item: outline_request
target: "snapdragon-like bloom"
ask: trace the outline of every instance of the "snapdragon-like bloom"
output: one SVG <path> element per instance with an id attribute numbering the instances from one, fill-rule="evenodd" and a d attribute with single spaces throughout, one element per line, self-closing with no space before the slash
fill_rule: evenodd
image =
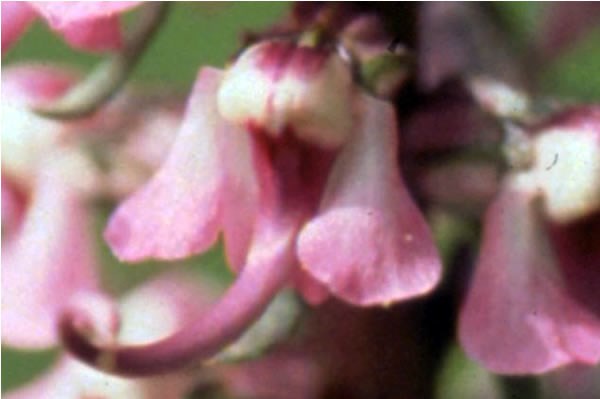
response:
<path id="1" fill-rule="evenodd" d="M 201 252 L 213 245 L 222 231 L 227 257 L 239 276 L 222 299 L 202 316 L 168 338 L 145 346 L 105 348 L 88 341 L 73 325 L 72 320 L 84 316 L 75 311 L 66 314 L 62 326 L 67 346 L 83 360 L 101 367 L 99 359 L 111 358 L 109 371 L 134 375 L 157 373 L 186 364 L 196 358 L 209 358 L 244 331 L 283 286 L 293 281 L 309 302 L 321 302 L 331 293 L 355 305 L 384 305 L 427 293 L 439 279 L 440 263 L 427 226 L 403 183 L 397 166 L 398 137 L 393 106 L 363 94 L 353 83 L 348 65 L 331 49 L 298 45 L 287 40 L 265 41 L 247 49 L 226 72 L 203 67 L 187 106 L 186 116 L 168 158 L 152 180 L 123 203 L 112 217 L 104 236 L 118 257 L 129 262 L 149 258 L 177 259 Z"/>
<path id="2" fill-rule="evenodd" d="M 460 318 L 460 339 L 468 354 L 496 373 L 539 373 L 570 363 L 596 364 L 600 359 L 600 302 L 597 297 L 600 284 L 600 112 L 599 106 L 589 106 L 567 112 L 552 119 L 530 135 L 530 168 L 510 173 L 505 179 L 499 193 L 487 211 L 477 269 Z"/>
<path id="3" fill-rule="evenodd" d="M 2 5 L 2 52 L 6 51 L 18 40 L 28 27 L 37 17 L 41 17 L 71 45 L 75 48 L 93 51 L 100 51 L 115 50 L 121 48 L 122 40 L 118 14 L 137 6 L 140 2 L 135 1 L 127 2 L 26 2 L 4 1 Z"/>

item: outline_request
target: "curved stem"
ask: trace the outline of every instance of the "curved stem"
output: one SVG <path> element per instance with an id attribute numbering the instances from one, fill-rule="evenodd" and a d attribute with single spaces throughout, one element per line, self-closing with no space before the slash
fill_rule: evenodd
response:
<path id="1" fill-rule="evenodd" d="M 126 346 L 111 346 L 103 347 L 91 341 L 89 335 L 76 326 L 89 325 L 90 315 L 75 309 L 68 310 L 61 319 L 59 327 L 62 340 L 69 351 L 83 362 L 110 373 L 128 376 L 141 376 L 161 373 L 188 365 L 193 361 L 209 359 L 242 334 L 250 324 L 260 316 L 275 295 L 288 280 L 295 262 L 293 246 L 295 235 L 297 229 L 288 225 L 282 230 L 269 226 L 260 233 L 246 264 L 237 279 L 217 303 L 198 319 L 190 322 L 168 337 L 150 344 Z"/>
<path id="2" fill-rule="evenodd" d="M 140 16 L 137 24 L 127 36 L 124 49 L 101 64 L 80 83 L 71 89 L 62 97 L 52 103 L 33 108 L 33 111 L 42 116 L 55 119 L 72 119 L 87 116 L 95 111 L 112 97 L 125 82 L 147 47 L 154 35 L 165 18 L 168 6 L 165 1 L 145 5 Z"/>

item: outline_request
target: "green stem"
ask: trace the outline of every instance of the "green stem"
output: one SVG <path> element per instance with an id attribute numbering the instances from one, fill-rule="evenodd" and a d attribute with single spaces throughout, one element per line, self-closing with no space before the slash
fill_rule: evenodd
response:
<path id="1" fill-rule="evenodd" d="M 165 18 L 168 6 L 166 2 L 158 2 L 145 5 L 142 10 L 137 23 L 127 36 L 124 49 L 102 63 L 80 83 L 68 91 L 63 97 L 52 103 L 34 108 L 33 111 L 42 116 L 60 120 L 78 118 L 90 115 L 111 98 L 126 81 Z"/>

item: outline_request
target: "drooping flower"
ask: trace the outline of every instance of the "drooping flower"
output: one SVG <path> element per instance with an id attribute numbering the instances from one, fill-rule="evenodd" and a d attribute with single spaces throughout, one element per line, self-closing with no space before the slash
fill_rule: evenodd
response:
<path id="1" fill-rule="evenodd" d="M 69 336 L 66 344 L 80 357 L 94 365 L 99 357 L 109 356 L 113 360 L 109 372 L 139 375 L 161 372 L 184 364 L 195 358 L 208 358 L 240 334 L 262 311 L 280 288 L 293 281 L 310 303 L 324 300 L 331 293 L 357 306 L 382 305 L 428 293 L 440 277 L 440 263 L 426 224 L 404 185 L 397 166 L 398 139 L 393 106 L 364 94 L 353 84 L 349 66 L 330 48 L 305 46 L 282 40 L 261 42 L 245 51 L 226 72 L 203 67 L 188 103 L 185 119 L 167 160 L 151 181 L 122 204 L 111 219 L 104 237 L 120 259 L 130 261 L 152 258 L 175 259 L 202 252 L 215 243 L 219 232 L 223 233 L 227 258 L 240 275 L 222 299 L 203 316 L 169 338 L 145 346 L 105 348 L 93 344 L 74 329 L 69 319 L 85 316 L 73 311 L 65 316 L 62 333 Z"/>
<path id="2" fill-rule="evenodd" d="M 600 224 L 597 219 L 600 209 L 600 106 L 588 106 L 559 115 L 530 134 L 530 167 L 523 171 L 514 171 L 507 176 L 498 195 L 487 211 L 477 269 L 460 318 L 460 339 L 468 354 L 495 372 L 516 374 L 543 372 L 568 363 L 597 364 L 600 360 L 600 303 L 597 292 L 600 282 Z"/>
<path id="3" fill-rule="evenodd" d="M 41 397 L 55 399 L 78 399 L 84 397 L 100 397 L 110 399 L 133 398 L 138 399 L 165 398 L 180 399 L 191 390 L 197 382 L 199 375 L 191 372 L 181 373 L 171 373 L 150 378 L 126 379 L 108 375 L 91 368 L 65 353 L 50 370 L 29 384 L 8 392 L 6 397 L 10 399 L 32 399 Z M 113 330 L 114 335 L 105 339 L 115 339 L 123 343 L 142 344 L 164 336 L 184 324 L 187 318 L 196 317 L 208 304 L 210 300 L 208 290 L 189 276 L 174 273 L 160 276 L 136 289 L 122 300 L 119 307 L 121 318 L 118 334 Z"/>
<path id="4" fill-rule="evenodd" d="M 115 2 L 27 2 L 5 1 L 2 5 L 2 53 L 9 49 L 21 36 L 32 22 L 38 17 L 43 18 L 53 30 L 58 32 L 74 48 L 92 51 L 100 51 L 115 50 L 121 47 L 122 40 L 118 14 L 137 6 L 140 2 L 135 1 Z"/>

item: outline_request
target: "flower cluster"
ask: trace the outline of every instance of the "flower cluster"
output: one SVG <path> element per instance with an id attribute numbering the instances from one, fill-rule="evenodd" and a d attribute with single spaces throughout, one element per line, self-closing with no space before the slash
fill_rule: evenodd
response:
<path id="1" fill-rule="evenodd" d="M 516 76 L 500 45 L 493 55 L 469 44 L 495 40 L 477 10 L 464 5 L 427 4 L 405 9 L 410 28 L 391 33 L 383 24 L 389 17 L 386 6 L 315 4 L 295 6 L 289 19 L 253 37 L 223 69 L 201 66 L 185 103 L 168 94 L 151 101 L 130 88 L 116 95 L 162 21 L 167 7 L 128 2 L 2 2 L 2 52 L 9 50 L 35 18 L 41 18 L 74 49 L 111 52 L 109 61 L 86 78 L 66 69 L 40 64 L 12 65 L 2 70 L 2 281 L 3 345 L 28 350 L 61 348 L 60 358 L 46 375 L 8 394 L 13 398 L 53 397 L 176 398 L 207 389 L 234 396 L 319 397 L 351 393 L 359 397 L 376 397 L 385 388 L 390 395 L 432 397 L 437 360 L 455 338 L 469 357 L 493 373 L 512 375 L 542 374 L 567 365 L 599 365 L 600 354 L 600 105 L 547 104 L 508 83 Z M 101 238 L 119 262 L 179 263 L 218 247 L 235 275 L 219 297 L 217 286 L 205 273 L 166 272 L 148 279 L 126 294 L 107 286 L 92 222 L 107 205 L 111 209 Z M 138 24 L 123 36 L 121 14 L 139 6 Z M 472 33 L 456 33 L 456 19 L 473 22 Z M 554 52 L 546 42 L 539 44 L 540 58 Z M 290 292 L 307 306 L 301 309 L 295 300 L 278 302 Z M 498 65 L 506 66 L 507 76 L 494 76 Z"/>

